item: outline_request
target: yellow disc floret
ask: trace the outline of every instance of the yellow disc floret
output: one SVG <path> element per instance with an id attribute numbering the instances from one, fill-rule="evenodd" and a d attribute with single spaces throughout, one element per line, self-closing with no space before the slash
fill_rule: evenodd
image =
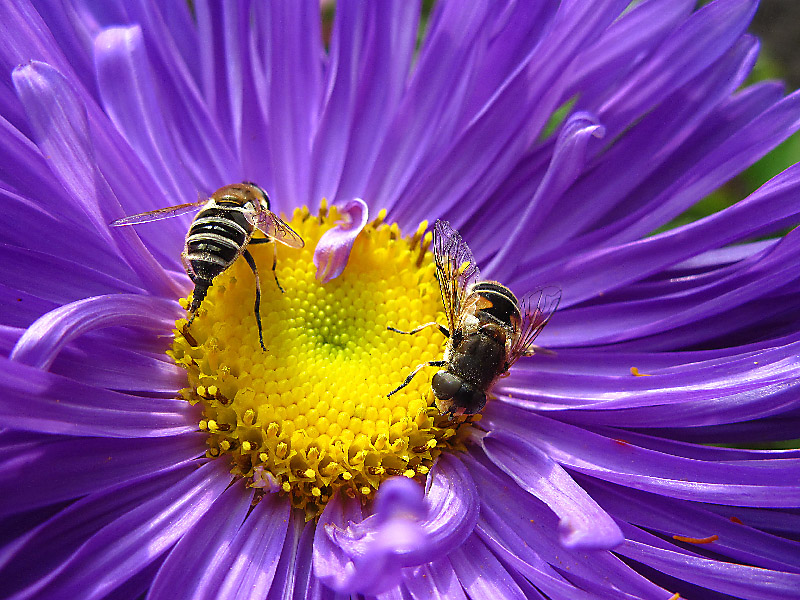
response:
<path id="1" fill-rule="evenodd" d="M 423 479 L 441 450 L 460 447 L 460 425 L 480 418 L 443 418 L 432 404 L 429 369 L 420 373 L 409 385 L 387 399 L 387 394 L 401 383 L 416 364 L 441 358 L 446 338 L 435 328 L 428 328 L 412 336 L 387 331 L 387 325 L 408 330 L 422 323 L 444 319 L 425 222 L 412 237 L 403 238 L 396 224 L 386 225 L 383 213 L 365 227 L 356 240 L 343 274 L 324 285 L 315 278 L 313 251 L 321 236 L 341 218 L 337 210 L 324 204 L 318 216 L 297 208 L 289 224 L 306 240 L 305 249 L 278 247 L 277 275 L 286 292 L 281 294 L 272 275 L 273 245 L 251 245 L 249 249 L 258 264 L 262 290 L 261 313 L 265 351 L 260 348 L 253 306 L 255 278 L 243 259 L 216 278 L 186 337 L 186 319 L 178 320 L 170 356 L 188 371 L 189 386 L 180 392 L 191 404 L 201 403 L 204 412 L 198 427 L 208 433 L 208 457 L 229 456 L 234 476 L 248 478 L 253 488 L 289 495 L 293 506 L 304 509 L 308 519 L 317 516 L 334 493 L 343 487 L 348 495 L 370 497 L 384 478 L 399 475 Z"/>

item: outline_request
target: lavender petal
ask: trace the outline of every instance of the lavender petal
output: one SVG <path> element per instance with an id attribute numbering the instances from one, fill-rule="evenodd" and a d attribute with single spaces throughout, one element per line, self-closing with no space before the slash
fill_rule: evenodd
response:
<path id="1" fill-rule="evenodd" d="M 513 479 L 524 489 L 544 502 L 559 516 L 559 530 L 561 541 L 565 546 L 583 549 L 612 549 L 624 540 L 622 533 L 612 518 L 558 465 L 543 452 L 514 435 L 501 431 L 493 431 L 481 439 L 482 446 L 488 457 L 502 470 Z"/>

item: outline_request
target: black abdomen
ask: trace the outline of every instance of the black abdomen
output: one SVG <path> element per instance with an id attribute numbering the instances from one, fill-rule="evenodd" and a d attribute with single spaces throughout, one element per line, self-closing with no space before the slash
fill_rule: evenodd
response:
<path id="1" fill-rule="evenodd" d="M 241 211 L 236 209 L 211 207 L 199 212 L 188 232 L 186 244 L 186 255 L 191 267 L 194 281 L 201 280 L 208 282 L 221 273 L 235 260 L 252 231 L 252 227 Z"/>

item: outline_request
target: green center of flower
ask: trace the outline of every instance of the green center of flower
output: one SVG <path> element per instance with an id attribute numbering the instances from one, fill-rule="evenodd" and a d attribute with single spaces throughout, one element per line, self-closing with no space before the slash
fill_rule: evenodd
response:
<path id="1" fill-rule="evenodd" d="M 252 487 L 289 495 L 294 506 L 305 510 L 308 519 L 318 515 L 331 496 L 343 487 L 349 495 L 370 497 L 386 477 L 398 475 L 423 479 L 442 450 L 461 448 L 464 425 L 480 417 L 451 419 L 441 416 L 433 404 L 429 369 L 420 373 L 406 388 L 387 398 L 417 364 L 441 358 L 446 338 L 434 327 L 410 336 L 387 331 L 387 324 L 407 331 L 419 324 L 444 319 L 425 222 L 408 238 L 402 237 L 397 225 L 385 225 L 382 214 L 359 234 L 342 275 L 323 286 L 315 277 L 313 251 L 321 236 L 341 218 L 337 210 L 324 204 L 318 216 L 298 208 L 289 223 L 307 242 L 303 250 L 278 246 L 277 275 L 287 293 L 280 292 L 271 274 L 272 245 L 249 246 L 259 268 L 262 289 L 261 316 L 266 353 L 260 348 L 254 312 L 255 280 L 245 261 L 240 259 L 215 280 L 189 331 L 192 344 L 183 335 L 186 319 L 178 320 L 170 356 L 188 371 L 189 387 L 180 391 L 186 400 L 203 407 L 199 428 L 208 433 L 208 457 L 229 456 L 234 476 L 249 478 Z"/>

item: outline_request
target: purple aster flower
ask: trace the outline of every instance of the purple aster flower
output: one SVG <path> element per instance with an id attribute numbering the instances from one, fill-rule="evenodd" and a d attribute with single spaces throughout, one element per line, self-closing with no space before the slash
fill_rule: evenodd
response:
<path id="1" fill-rule="evenodd" d="M 3 418 L 0 510 L 4 527 L 0 557 L 4 595 L 15 598 L 550 598 L 554 599 L 797 598 L 800 584 L 800 451 L 741 449 L 798 437 L 799 237 L 797 230 L 775 237 L 800 221 L 800 170 L 793 166 L 727 210 L 656 235 L 652 233 L 747 167 L 800 127 L 800 99 L 773 81 L 742 87 L 759 49 L 747 31 L 756 0 L 716 0 L 695 11 L 695 0 L 478 2 L 438 1 L 423 30 L 418 3 L 338 1 L 329 46 L 322 43 L 319 1 L 251 2 L 106 2 L 13 0 L 0 5 L 3 221 L 0 411 Z M 405 338 L 388 331 L 444 319 L 426 225 L 439 217 L 460 231 L 485 276 L 521 293 L 553 283 L 563 289 L 561 308 L 536 342 L 548 351 L 519 359 L 478 416 L 440 416 L 432 401 L 429 369 L 387 399 L 416 364 L 441 357 L 445 339 L 435 327 Z M 190 327 L 185 318 L 192 286 L 179 257 L 192 214 L 134 227 L 108 227 L 117 218 L 206 198 L 225 184 L 256 181 L 306 244 L 304 249 L 251 244 L 261 286 L 262 351 L 253 308 L 255 279 L 246 261 L 238 259 L 215 280 Z M 283 294 L 271 278 L 274 251 Z"/>

